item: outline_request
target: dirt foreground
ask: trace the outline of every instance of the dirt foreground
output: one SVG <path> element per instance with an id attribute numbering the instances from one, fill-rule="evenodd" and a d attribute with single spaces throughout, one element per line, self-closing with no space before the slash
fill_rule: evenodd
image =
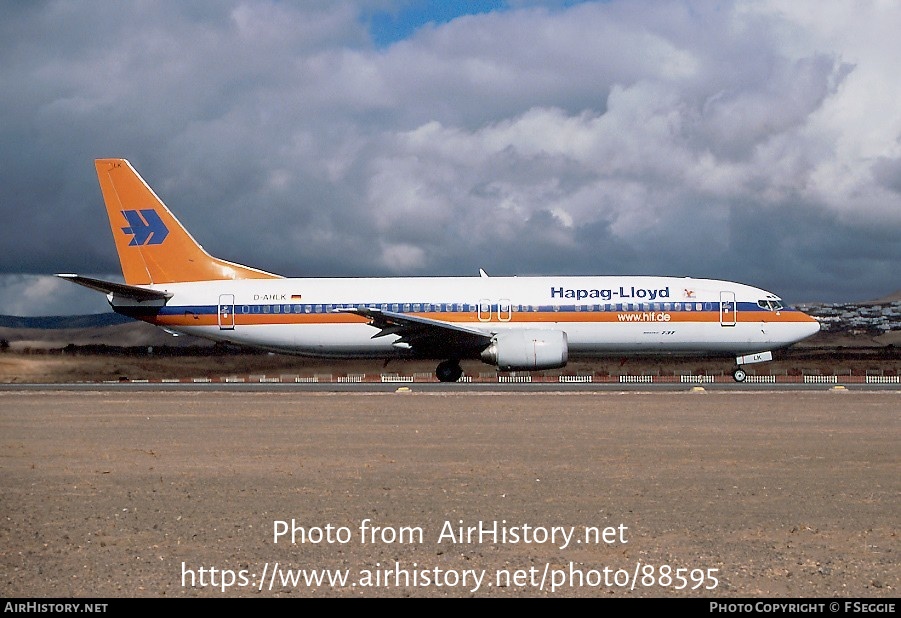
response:
<path id="1" fill-rule="evenodd" d="M 423 393 L 356 393 L 144 391 L 0 391 L 0 594 L 7 597 L 673 597 L 894 598 L 901 583 L 898 534 L 901 488 L 901 394 L 897 391 L 690 391 L 675 393 Z"/>

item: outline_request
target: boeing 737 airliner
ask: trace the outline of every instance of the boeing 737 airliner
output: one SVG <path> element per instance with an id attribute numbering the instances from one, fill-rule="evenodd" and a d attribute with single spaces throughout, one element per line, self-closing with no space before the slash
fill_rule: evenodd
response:
<path id="1" fill-rule="evenodd" d="M 786 306 L 777 295 L 751 286 L 720 280 L 646 276 L 552 277 L 491 277 L 482 272 L 475 277 L 359 278 L 287 278 L 210 256 L 190 235 L 126 159 L 98 159 L 95 164 L 124 277 L 125 284 L 68 274 L 58 276 L 105 293 L 114 311 L 180 333 L 288 353 L 333 358 L 423 358 L 439 360 L 436 378 L 447 383 L 461 379 L 461 359 L 479 359 L 502 370 L 538 370 L 564 367 L 570 357 L 638 353 L 702 353 L 736 357 L 734 376 L 737 381 L 745 380 L 743 365 L 772 359 L 772 352 L 819 332 L 819 322 L 798 310 Z"/>

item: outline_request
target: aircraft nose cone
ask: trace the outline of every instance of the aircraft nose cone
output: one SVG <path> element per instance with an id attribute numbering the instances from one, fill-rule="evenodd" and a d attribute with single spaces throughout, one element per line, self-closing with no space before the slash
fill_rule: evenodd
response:
<path id="1" fill-rule="evenodd" d="M 816 334 L 821 330 L 821 326 L 820 322 L 813 318 L 810 318 L 810 321 L 803 324 L 802 329 L 802 338 L 806 338 L 812 336 Z"/>

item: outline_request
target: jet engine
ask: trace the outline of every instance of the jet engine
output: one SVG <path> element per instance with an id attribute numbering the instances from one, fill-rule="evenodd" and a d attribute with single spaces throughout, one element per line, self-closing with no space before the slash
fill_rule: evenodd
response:
<path id="1" fill-rule="evenodd" d="M 483 361 L 505 371 L 514 370 L 534 370 L 559 368 L 566 365 L 568 358 L 568 345 L 566 332 L 556 330 L 522 330 L 501 331 L 494 336 L 490 345 L 481 352 L 480 356 Z"/>

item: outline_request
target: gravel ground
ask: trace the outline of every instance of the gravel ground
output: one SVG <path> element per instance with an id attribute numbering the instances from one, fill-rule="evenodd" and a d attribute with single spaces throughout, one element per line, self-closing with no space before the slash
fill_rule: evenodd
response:
<path id="1" fill-rule="evenodd" d="M 423 393 L 358 393 L 139 391 L 0 391 L 0 594 L 6 597 L 546 597 L 626 597 L 895 598 L 899 591 L 898 527 L 901 502 L 901 394 L 897 391 L 706 391 L 671 393 Z M 289 579 L 317 575 L 348 578 L 343 585 Z"/>

